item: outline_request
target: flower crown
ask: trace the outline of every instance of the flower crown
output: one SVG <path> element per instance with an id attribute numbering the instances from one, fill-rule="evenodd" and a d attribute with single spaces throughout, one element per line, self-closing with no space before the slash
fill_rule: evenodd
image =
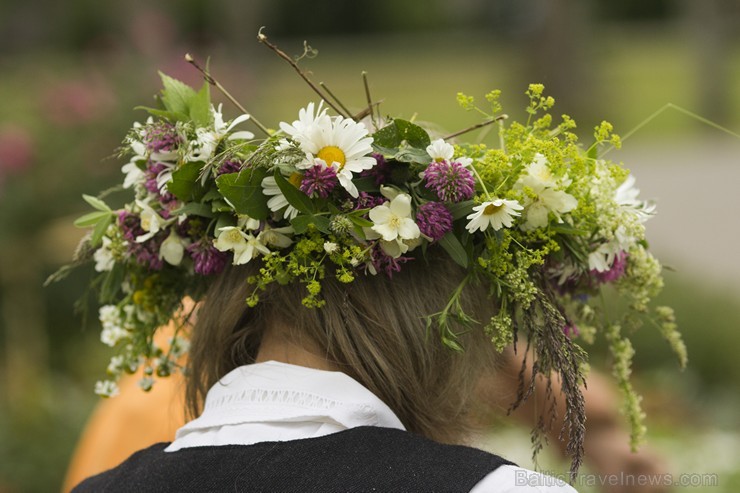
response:
<path id="1" fill-rule="evenodd" d="M 586 369 L 585 352 L 575 341 L 590 341 L 601 330 L 613 353 L 615 374 L 625 395 L 635 440 L 643 431 L 639 401 L 629 383 L 631 345 L 620 329 L 641 323 L 632 314 L 617 322 L 599 322 L 600 308 L 588 301 L 604 286 L 612 285 L 634 313 L 648 312 L 648 303 L 662 287 L 661 265 L 647 250 L 644 224 L 655 212 L 655 205 L 639 199 L 634 178 L 624 168 L 599 156 L 599 150 L 621 145 L 608 122 L 596 127 L 594 143 L 585 150 L 572 131 L 576 123 L 566 116 L 556 125 L 548 112 L 554 103 L 539 84 L 529 85 L 526 122 L 506 122 L 496 90 L 486 94 L 487 109 L 479 108 L 472 97 L 457 94 L 461 108 L 484 114 L 483 125 L 497 125 L 499 142 L 495 147 L 457 142 L 453 136 L 432 138 L 424 126 L 399 118 L 382 118 L 372 102 L 359 118 L 323 99 L 335 110 L 332 115 L 323 103 L 306 105 L 292 123 L 280 122 L 278 131 L 266 131 L 260 140 L 243 127 L 254 120 L 246 113 L 229 120 L 211 102 L 208 83 L 221 86 L 205 71 L 207 81 L 199 92 L 164 74 L 159 109 L 147 109 L 151 115 L 144 123 L 135 123 L 122 144 L 121 156 L 128 156 L 122 187 L 132 198 L 117 211 L 105 204 L 105 195 L 83 197 L 96 210 L 76 220 L 76 226 L 91 227 L 76 262 L 93 261 L 101 306 L 102 341 L 117 351 L 108 368 L 110 379 L 97 383 L 96 392 L 107 397 L 117 393 L 116 379 L 143 366 L 142 389 L 150 389 L 156 376 L 167 376 L 179 368 L 177 360 L 188 348 L 180 330 L 163 349 L 152 342 L 156 329 L 172 320 L 188 320 L 182 304 L 185 297 L 200 301 L 210 281 L 228 265 L 261 261 L 260 273 L 247 280 L 253 288 L 247 305 L 259 304 L 260 294 L 271 283 L 299 282 L 305 286 L 304 306 L 320 309 L 322 280 L 330 274 L 343 284 L 365 275 L 390 276 L 431 249 L 442 249 L 469 273 L 462 284 L 481 279 L 488 282 L 501 310 L 482 327 L 500 352 L 514 341 L 518 332 L 525 332 L 539 374 L 559 373 L 566 400 L 570 453 L 580 462 L 585 417 L 580 389 Z M 449 321 L 470 322 L 459 302 L 462 285 L 438 313 L 429 315 L 428 327 L 438 329 L 443 342 L 454 350 L 462 350 Z M 685 354 L 670 308 L 658 307 L 652 315 L 684 364 Z M 522 383 L 516 405 L 531 392 L 535 376 Z"/>

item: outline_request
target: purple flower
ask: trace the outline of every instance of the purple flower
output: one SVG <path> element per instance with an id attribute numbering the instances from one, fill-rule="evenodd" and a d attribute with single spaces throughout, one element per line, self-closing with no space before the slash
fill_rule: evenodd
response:
<path id="1" fill-rule="evenodd" d="M 447 232 L 451 231 L 453 219 L 452 215 L 446 207 L 441 202 L 427 202 L 419 207 L 416 216 L 416 221 L 422 234 L 430 238 L 434 241 L 441 239 Z"/>
<path id="2" fill-rule="evenodd" d="M 143 136 L 143 142 L 148 150 L 152 152 L 169 152 L 174 150 L 181 141 L 174 125 L 166 122 L 158 122 L 147 127 Z"/>
<path id="3" fill-rule="evenodd" d="M 376 271 L 385 273 L 390 280 L 394 272 L 401 272 L 401 264 L 414 259 L 411 257 L 404 257 L 402 256 L 395 258 L 384 253 L 379 243 L 376 244 L 371 251 L 371 262 Z"/>
<path id="4" fill-rule="evenodd" d="M 330 167 L 324 167 L 320 165 L 315 165 L 306 171 L 299 188 L 303 192 L 312 197 L 318 196 L 322 198 L 328 197 L 329 193 L 333 190 L 337 183 L 336 170 Z"/>
<path id="5" fill-rule="evenodd" d="M 364 209 L 371 209 L 376 206 L 384 204 L 388 200 L 383 197 L 377 197 L 370 194 L 366 192 L 360 192 L 359 197 L 356 204 L 355 210 Z"/>
<path id="6" fill-rule="evenodd" d="M 137 263 L 150 270 L 157 271 L 163 268 L 164 262 L 159 253 L 161 245 L 167 236 L 166 232 L 162 231 L 148 240 L 140 243 L 136 241 L 136 238 L 146 233 L 141 227 L 141 223 L 140 218 L 136 215 L 126 211 L 120 211 L 118 220 L 119 226 L 126 241 L 129 256 L 135 258 Z"/>
<path id="7" fill-rule="evenodd" d="M 602 272 L 595 270 L 591 270 L 591 275 L 598 281 L 604 284 L 616 281 L 623 276 L 626 268 L 628 254 L 624 251 L 620 251 L 615 257 L 612 265 L 609 270 Z"/>
<path id="8" fill-rule="evenodd" d="M 426 181 L 426 187 L 435 190 L 440 200 L 447 202 L 458 202 L 472 198 L 474 191 L 474 178 L 472 172 L 458 162 L 451 162 L 443 161 L 431 163 L 424 172 L 424 177 Z"/>
<path id="9" fill-rule="evenodd" d="M 578 327 L 573 323 L 569 321 L 568 321 L 564 327 L 563 325 L 563 331 L 566 336 L 567 337 L 571 339 L 578 336 L 580 333 Z"/>
<path id="10" fill-rule="evenodd" d="M 224 174 L 230 174 L 240 172 L 242 165 L 241 161 L 227 160 L 224 161 L 216 172 L 217 176 Z"/>
<path id="11" fill-rule="evenodd" d="M 206 276 L 220 273 L 225 268 L 229 256 L 228 252 L 222 252 L 216 249 L 209 238 L 204 237 L 199 240 L 187 246 L 186 250 L 190 255 L 194 263 L 194 269 L 196 273 Z"/>
<path id="12" fill-rule="evenodd" d="M 149 162 L 145 170 L 146 179 L 144 183 L 146 190 L 153 194 L 158 196 L 161 203 L 165 205 L 168 204 L 176 199 L 170 192 L 162 192 L 158 186 L 157 180 L 159 175 L 169 167 L 163 163 L 157 162 L 155 163 Z"/>

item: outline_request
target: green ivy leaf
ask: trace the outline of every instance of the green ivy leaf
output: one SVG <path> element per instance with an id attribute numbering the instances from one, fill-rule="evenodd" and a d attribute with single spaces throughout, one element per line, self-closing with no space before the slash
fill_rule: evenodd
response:
<path id="1" fill-rule="evenodd" d="M 213 211 L 211 207 L 207 204 L 200 202 L 192 202 L 186 204 L 179 208 L 174 210 L 171 212 L 172 216 L 177 216 L 183 214 L 190 216 L 199 216 L 203 217 L 210 218 L 214 217 Z"/>
<path id="2" fill-rule="evenodd" d="M 199 180 L 200 173 L 203 163 L 199 162 L 187 162 L 182 165 L 172 173 L 172 180 L 167 185 L 167 190 L 183 202 L 196 202 L 201 200 L 205 191 Z"/>
<path id="3" fill-rule="evenodd" d="M 237 173 L 225 174 L 218 177 L 216 181 L 219 190 L 223 196 L 233 207 L 238 214 L 245 214 L 255 219 L 261 220 L 266 219 L 270 212 L 267 203 L 268 198 L 263 194 L 261 183 L 267 174 L 266 168 L 249 168 Z"/>
<path id="4" fill-rule="evenodd" d="M 468 264 L 468 256 L 463 246 L 455 236 L 453 232 L 450 231 L 438 241 L 439 243 L 451 257 L 454 261 L 464 268 L 467 268 Z"/>
<path id="5" fill-rule="evenodd" d="M 308 196 L 290 183 L 290 182 L 283 177 L 279 169 L 276 169 L 274 175 L 276 183 L 285 197 L 289 204 L 299 211 L 305 214 L 312 214 L 315 209 L 313 204 Z"/>
<path id="6" fill-rule="evenodd" d="M 411 163 L 428 164 L 431 162 L 431 158 L 424 148 L 422 149 L 411 147 L 402 149 L 393 156 L 394 159 L 400 162 L 407 163 Z"/>
<path id="7" fill-rule="evenodd" d="M 309 226 L 313 221 L 313 216 L 309 215 L 299 215 L 290 220 L 290 222 L 296 234 L 302 234 L 306 232 Z"/>

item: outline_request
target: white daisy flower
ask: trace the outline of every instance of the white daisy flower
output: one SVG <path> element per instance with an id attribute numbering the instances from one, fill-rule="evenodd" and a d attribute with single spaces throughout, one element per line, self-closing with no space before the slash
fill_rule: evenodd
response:
<path id="1" fill-rule="evenodd" d="M 394 199 L 382 205 L 377 206 L 369 211 L 369 218 L 374 223 L 371 229 L 381 236 L 384 241 L 388 242 L 392 242 L 396 240 L 410 240 L 418 238 L 420 234 L 419 228 L 415 221 L 411 218 L 411 197 L 407 194 L 398 194 Z"/>
<path id="2" fill-rule="evenodd" d="M 316 126 L 321 121 L 330 119 L 326 113 L 327 109 L 322 109 L 323 100 L 314 113 L 315 104 L 312 102 L 308 104 L 306 108 L 299 109 L 299 119 L 290 124 L 283 122 L 279 123 L 280 129 L 299 143 L 308 130 Z M 280 143 L 282 146 L 283 142 L 281 139 Z"/>
<path id="3" fill-rule="evenodd" d="M 452 159 L 454 152 L 454 147 L 447 143 L 445 143 L 443 139 L 437 139 L 430 144 L 426 149 L 427 153 L 431 156 L 433 162 L 438 162 L 449 161 Z"/>
<path id="4" fill-rule="evenodd" d="M 269 209 L 274 212 L 278 212 L 283 211 L 283 216 L 289 220 L 291 220 L 299 214 L 299 211 L 292 206 L 285 197 L 276 182 L 274 176 L 266 176 L 261 183 L 264 195 L 271 196 L 267 203 Z"/>
<path id="5" fill-rule="evenodd" d="M 474 212 L 466 217 L 469 221 L 465 228 L 472 234 L 477 230 L 483 231 L 490 226 L 495 230 L 499 230 L 503 227 L 511 227 L 513 216 L 519 216 L 523 208 L 518 201 L 501 199 L 497 198 L 491 201 L 487 201 L 477 206 L 473 207 Z"/>
<path id="6" fill-rule="evenodd" d="M 307 108 L 299 113 L 299 119 L 291 125 L 281 122 L 281 129 L 292 137 L 306 154 L 306 160 L 296 166 L 300 169 L 307 169 L 313 166 L 318 165 L 335 169 L 339 183 L 355 198 L 359 196 L 359 192 L 352 182 L 353 174 L 369 169 L 376 165 L 376 160 L 371 156 L 373 140 L 364 124 L 339 116 L 332 118 L 326 116 L 324 111 L 314 116 L 313 105 L 309 104 Z"/>
<path id="7" fill-rule="evenodd" d="M 233 130 L 236 126 L 250 118 L 250 114 L 242 114 L 237 117 L 228 124 L 224 123 L 222 112 L 222 104 L 219 104 L 218 109 L 211 105 L 211 112 L 214 120 L 213 124 L 214 132 L 218 139 L 222 138 L 227 134 Z M 238 131 L 230 134 L 227 140 L 248 140 L 254 138 L 254 133 L 247 131 Z"/>
<path id="8" fill-rule="evenodd" d="M 145 172 L 138 167 L 136 163 L 136 157 L 122 167 L 121 170 L 125 175 L 123 186 L 125 188 L 131 188 L 137 185 L 143 184 L 146 180 L 146 176 Z"/>

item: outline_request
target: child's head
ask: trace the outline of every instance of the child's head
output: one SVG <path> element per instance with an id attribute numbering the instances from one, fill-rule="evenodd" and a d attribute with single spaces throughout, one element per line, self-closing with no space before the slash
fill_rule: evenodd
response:
<path id="1" fill-rule="evenodd" d="M 326 303 L 322 308 L 306 308 L 300 303 L 305 294 L 305 287 L 297 283 L 282 285 L 273 282 L 260 297 L 260 302 L 252 309 L 244 302 L 252 288 L 245 280 L 260 267 L 257 262 L 227 269 L 212 286 L 200 311 L 192 339 L 188 400 L 191 412 L 197 414 L 208 389 L 227 373 L 238 366 L 254 362 L 263 334 L 268 330 L 279 330 L 287 333 L 292 343 L 317 351 L 330 364 L 360 382 L 388 405 L 409 430 L 441 441 L 458 442 L 468 427 L 468 417 L 475 386 L 481 373 L 491 371 L 493 349 L 480 327 L 455 326 L 465 351 L 455 351 L 444 345 L 434 325 L 427 327 L 427 316 L 441 311 L 449 301 L 450 294 L 465 277 L 465 272 L 445 255 L 430 255 L 428 260 L 421 258 L 410 261 L 391 279 L 384 275 L 358 275 L 353 283 L 344 284 L 329 276 L 322 282 L 322 296 Z M 466 284 L 462 301 L 465 312 L 485 323 L 495 311 L 495 301 L 488 296 L 488 288 L 472 280 Z"/>

